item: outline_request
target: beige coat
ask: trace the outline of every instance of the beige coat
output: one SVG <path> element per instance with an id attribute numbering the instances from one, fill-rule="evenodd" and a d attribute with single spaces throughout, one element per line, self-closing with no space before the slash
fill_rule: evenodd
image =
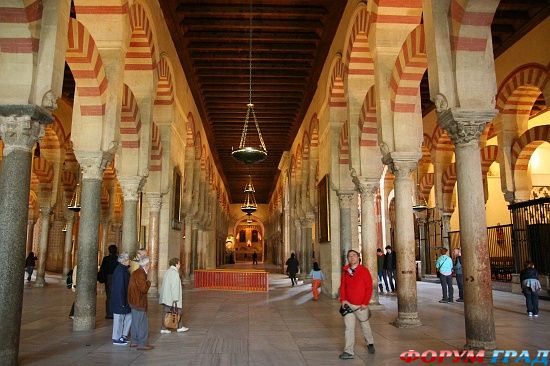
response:
<path id="1" fill-rule="evenodd" d="M 170 306 L 172 305 L 174 301 L 177 301 L 177 307 L 182 309 L 182 286 L 181 281 L 178 270 L 175 266 L 172 266 L 165 272 L 159 296 L 159 303 Z"/>

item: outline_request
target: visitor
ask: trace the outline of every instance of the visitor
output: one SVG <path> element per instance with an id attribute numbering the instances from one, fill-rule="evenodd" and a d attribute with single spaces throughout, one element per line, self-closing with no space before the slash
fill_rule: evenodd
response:
<path id="1" fill-rule="evenodd" d="M 72 272 L 71 290 L 74 294 L 76 292 L 77 276 L 77 265 L 75 265 L 71 272 Z M 75 307 L 75 301 L 73 301 L 70 311 L 69 316 L 70 319 L 74 319 Z"/>
<path id="2" fill-rule="evenodd" d="M 255 251 L 252 255 L 252 258 L 253 264 L 258 264 L 258 256 L 256 252 Z"/>
<path id="3" fill-rule="evenodd" d="M 130 278 L 129 267 L 130 262 L 128 253 L 121 253 L 118 257 L 118 264 L 112 275 L 112 279 L 110 302 L 110 306 L 113 313 L 113 318 L 112 343 L 115 345 L 127 345 L 129 341 L 128 337 L 132 321 L 131 309 L 128 300 L 128 287 Z"/>
<path id="4" fill-rule="evenodd" d="M 527 313 L 529 317 L 539 317 L 538 299 L 539 293 L 541 289 L 541 285 L 538 278 L 539 275 L 537 270 L 534 267 L 534 263 L 531 261 L 527 261 L 525 264 L 525 268 L 521 271 L 520 276 L 520 280 L 522 288 L 522 291 L 526 299 Z"/>
<path id="5" fill-rule="evenodd" d="M 435 265 L 441 282 L 442 292 L 442 299 L 438 302 L 443 303 L 453 303 L 453 292 L 452 275 L 453 263 L 451 258 L 447 254 L 448 250 L 445 248 L 441 248 L 441 254 L 436 261 Z"/>
<path id="6" fill-rule="evenodd" d="M 312 287 L 313 301 L 317 301 L 319 297 L 319 289 L 321 285 L 323 280 L 325 279 L 324 275 L 319 266 L 318 262 L 314 262 L 313 265 L 313 269 L 310 271 L 309 276 L 312 280 Z"/>
<path id="7" fill-rule="evenodd" d="M 132 321 L 131 324 L 131 330 L 132 342 L 131 347 L 137 347 L 138 350 L 150 350 L 154 348 L 153 346 L 148 344 L 148 320 L 147 311 L 148 307 L 147 294 L 152 283 L 146 278 L 150 267 L 150 261 L 149 257 L 145 256 L 139 262 L 140 267 L 131 274 L 128 289 L 128 302 L 131 308 Z"/>
<path id="8" fill-rule="evenodd" d="M 144 249 L 139 249 L 136 253 L 135 257 L 130 261 L 130 271 L 131 275 L 136 269 L 140 268 L 139 263 L 140 260 L 148 255 L 147 251 Z"/>
<path id="9" fill-rule="evenodd" d="M 462 302 L 464 301 L 463 294 L 463 275 L 462 268 L 461 249 L 459 248 L 454 248 L 453 251 L 454 262 L 453 265 L 453 270 L 455 275 L 459 293 L 459 298 L 455 300 L 457 301 L 455 302 Z"/>
<path id="10" fill-rule="evenodd" d="M 396 288 L 395 281 L 396 259 L 396 254 L 390 245 L 385 246 L 386 252 L 384 259 L 384 263 L 383 267 L 384 271 L 384 280 L 388 280 L 391 289 L 391 293 L 394 293 Z M 386 289 L 389 293 L 388 287 L 386 283 Z"/>
<path id="11" fill-rule="evenodd" d="M 377 248 L 377 263 L 378 285 L 380 293 L 380 294 L 384 294 L 383 287 L 383 282 L 385 285 L 387 294 L 388 293 L 390 293 L 390 288 L 389 290 L 387 278 L 385 274 L 384 267 L 385 256 L 381 248 Z"/>
<path id="12" fill-rule="evenodd" d="M 163 308 L 161 320 L 161 327 L 160 334 L 167 334 L 171 333 L 171 330 L 167 329 L 164 324 L 165 315 L 170 312 L 172 305 L 176 308 L 179 315 L 179 320 L 177 330 L 178 333 L 187 331 L 190 329 L 182 325 L 182 309 L 183 305 L 182 298 L 182 285 L 179 273 L 180 267 L 180 260 L 177 258 L 173 258 L 169 260 L 169 269 L 165 272 L 160 292 L 159 301 Z"/>
<path id="13" fill-rule="evenodd" d="M 349 307 L 350 311 L 344 315 L 345 331 L 345 345 L 344 352 L 340 354 L 339 359 L 354 359 L 355 329 L 356 319 L 359 320 L 363 334 L 367 343 L 368 354 L 375 354 L 374 340 L 369 321 L 370 313 L 368 307 L 372 294 L 373 289 L 372 284 L 372 278 L 369 270 L 360 263 L 360 256 L 358 252 L 352 249 L 348 251 L 347 256 L 348 264 L 343 267 L 340 288 L 340 301 L 343 308 Z"/>
<path id="14" fill-rule="evenodd" d="M 36 261 L 38 258 L 33 254 L 35 253 L 31 251 L 28 255 L 25 261 L 25 270 L 28 276 L 27 277 L 27 282 L 30 282 L 34 269 L 36 265 Z"/>
<path id="15" fill-rule="evenodd" d="M 117 246 L 113 244 L 108 246 L 109 255 L 105 256 L 102 261 L 100 269 L 98 275 L 98 281 L 105 285 L 105 289 L 106 299 L 105 303 L 106 305 L 106 319 L 113 319 L 113 313 L 111 309 L 110 302 L 111 291 L 112 281 L 112 275 L 119 262 L 118 263 Z"/>
<path id="16" fill-rule="evenodd" d="M 286 273 L 287 273 L 291 280 L 291 286 L 293 287 L 297 284 L 296 275 L 298 272 L 299 261 L 295 258 L 295 254 L 291 252 L 291 255 L 289 259 L 287 259 L 286 263 L 287 269 Z"/>

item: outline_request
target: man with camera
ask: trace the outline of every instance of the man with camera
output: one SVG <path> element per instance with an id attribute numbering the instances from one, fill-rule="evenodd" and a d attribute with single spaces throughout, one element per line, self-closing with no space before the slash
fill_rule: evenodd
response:
<path id="1" fill-rule="evenodd" d="M 368 269 L 360 264 L 360 256 L 358 252 L 352 249 L 348 251 L 347 255 L 348 263 L 343 268 L 340 290 L 341 313 L 344 318 L 345 326 L 345 345 L 344 352 L 339 355 L 340 359 L 354 359 L 355 329 L 356 319 L 359 320 L 363 334 L 367 342 L 368 353 L 375 354 L 374 341 L 369 321 L 370 312 L 368 308 L 373 289 L 372 284 L 372 278 Z"/>

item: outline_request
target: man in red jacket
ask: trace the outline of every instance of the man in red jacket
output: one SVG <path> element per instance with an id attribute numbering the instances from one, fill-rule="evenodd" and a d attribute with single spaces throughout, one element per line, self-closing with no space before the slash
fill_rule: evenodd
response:
<path id="1" fill-rule="evenodd" d="M 360 257 L 358 252 L 354 250 L 349 250 L 347 254 L 348 263 L 343 269 L 340 290 L 340 299 L 342 307 L 348 306 L 352 311 L 344 316 L 345 328 L 345 348 L 343 353 L 338 357 L 341 359 L 354 359 L 355 328 L 356 318 L 360 322 L 363 334 L 367 342 L 368 353 L 375 354 L 374 341 L 371 328 L 368 320 L 370 313 L 368 306 L 373 291 L 371 274 L 368 269 L 360 264 Z"/>

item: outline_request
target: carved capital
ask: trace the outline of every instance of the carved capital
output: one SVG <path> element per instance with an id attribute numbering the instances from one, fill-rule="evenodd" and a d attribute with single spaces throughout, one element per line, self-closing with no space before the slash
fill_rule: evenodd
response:
<path id="1" fill-rule="evenodd" d="M 358 189 L 361 194 L 362 197 L 366 197 L 369 199 L 374 199 L 374 195 L 378 192 L 379 186 L 379 180 L 363 179 L 358 178 L 355 182 Z"/>
<path id="2" fill-rule="evenodd" d="M 455 146 L 473 143 L 478 145 L 479 141 L 479 138 L 483 132 L 485 125 L 493 119 L 498 112 L 496 109 L 484 110 L 469 110 L 458 108 L 453 108 L 444 110 L 438 112 L 438 125 L 445 130 L 455 145 Z"/>
<path id="3" fill-rule="evenodd" d="M 43 219 L 48 219 L 49 217 L 53 212 L 53 207 L 49 206 L 41 206 L 40 209 L 40 218 Z"/>
<path id="4" fill-rule="evenodd" d="M 37 121 L 32 119 L 29 115 L 20 116 L 12 115 L 10 116 L 0 116 L 0 136 L 4 144 L 3 156 L 8 156 L 11 152 L 16 151 L 30 152 L 35 143 L 44 135 L 44 126 Z"/>
<path id="5" fill-rule="evenodd" d="M 162 206 L 162 195 L 159 193 L 148 192 L 146 195 L 148 201 L 149 209 L 152 212 L 159 212 Z"/>
<path id="6" fill-rule="evenodd" d="M 302 219 L 301 220 L 301 224 L 302 228 L 312 228 L 314 220 L 314 218 L 308 215 L 308 216 Z"/>
<path id="7" fill-rule="evenodd" d="M 409 178 L 411 173 L 416 170 L 418 162 L 421 156 L 420 152 L 407 153 L 399 152 L 392 152 L 391 155 L 392 159 L 391 163 L 389 167 L 394 175 L 396 180 L 407 179 Z"/>
<path id="8" fill-rule="evenodd" d="M 139 176 L 130 176 L 126 177 L 119 177 L 119 182 L 122 190 L 123 196 L 124 201 L 138 201 L 138 194 L 141 190 L 142 185 L 143 181 L 143 177 Z"/>
<path id="9" fill-rule="evenodd" d="M 351 208 L 354 201 L 355 193 L 356 192 L 346 191 L 338 191 L 337 195 L 339 199 L 339 203 L 341 208 Z"/>
<path id="10" fill-rule="evenodd" d="M 75 150 L 74 153 L 80 165 L 82 171 L 82 175 L 83 179 L 90 180 L 102 180 L 104 171 L 106 167 L 112 159 L 112 154 L 102 151 L 85 151 Z"/>

